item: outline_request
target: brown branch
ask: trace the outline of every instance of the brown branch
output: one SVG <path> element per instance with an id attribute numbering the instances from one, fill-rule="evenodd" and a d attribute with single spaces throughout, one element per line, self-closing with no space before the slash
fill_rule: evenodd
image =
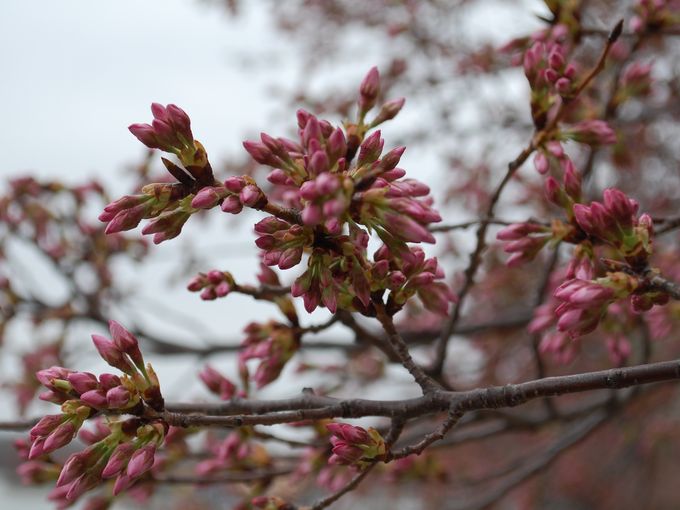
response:
<path id="1" fill-rule="evenodd" d="M 535 399 L 602 389 L 618 389 L 657 382 L 680 379 L 680 360 L 676 360 L 579 374 L 544 378 L 522 383 L 482 388 L 461 392 L 453 392 L 438 390 L 418 398 L 397 400 L 338 399 L 311 394 L 308 390 L 300 397 L 278 400 L 264 401 L 237 399 L 223 403 L 189 404 L 168 404 L 166 411 L 158 415 L 147 409 L 150 418 L 161 417 L 169 424 L 182 427 L 201 426 L 237 427 L 249 425 L 269 425 L 302 421 L 336 418 L 356 418 L 368 416 L 382 416 L 406 419 L 447 411 L 453 407 L 455 412 L 466 412 L 485 409 L 495 409 L 518 406 Z"/>
<path id="2" fill-rule="evenodd" d="M 440 386 L 423 371 L 421 367 L 417 365 L 410 355 L 406 344 L 397 331 L 391 316 L 387 312 L 384 305 L 381 300 L 374 300 L 374 304 L 377 314 L 377 318 L 380 322 L 388 337 L 389 341 L 399 358 L 402 364 L 414 378 L 416 382 L 426 394 L 435 391 Z"/>

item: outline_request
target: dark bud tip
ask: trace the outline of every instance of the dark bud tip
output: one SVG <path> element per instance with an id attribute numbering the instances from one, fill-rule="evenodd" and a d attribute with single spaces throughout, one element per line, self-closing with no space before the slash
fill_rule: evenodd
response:
<path id="1" fill-rule="evenodd" d="M 617 41 L 621 34 L 623 29 L 624 21 L 625 20 L 621 19 L 614 28 L 610 34 L 608 38 L 608 44 L 612 44 Z"/>

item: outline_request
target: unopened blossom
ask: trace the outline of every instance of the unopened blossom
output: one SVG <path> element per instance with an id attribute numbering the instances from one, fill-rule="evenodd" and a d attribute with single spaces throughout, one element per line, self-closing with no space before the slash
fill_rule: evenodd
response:
<path id="1" fill-rule="evenodd" d="M 616 143 L 617 138 L 614 130 L 604 120 L 587 120 L 578 123 L 567 128 L 562 129 L 561 136 L 566 139 L 570 139 L 581 143 L 594 146 L 601 145 L 610 145 Z"/>
<path id="2" fill-rule="evenodd" d="M 377 67 L 372 67 L 362 81 L 359 90 L 359 99 L 358 103 L 360 115 L 363 116 L 375 105 L 380 89 L 380 79 Z"/>
<path id="3" fill-rule="evenodd" d="M 235 285 L 234 279 L 231 273 L 216 270 L 212 270 L 207 273 L 200 273 L 189 281 L 187 289 L 192 292 L 200 292 L 201 299 L 206 300 L 213 300 L 219 297 L 224 297 L 231 292 Z"/>
<path id="4" fill-rule="evenodd" d="M 256 240 L 256 244 L 260 249 L 264 250 L 263 263 L 269 266 L 277 265 L 281 269 L 288 269 L 298 264 L 301 260 L 304 247 L 312 244 L 312 233 L 309 229 L 297 224 L 292 225 L 285 221 L 272 216 L 262 220 L 255 225 L 255 231 L 259 236 Z"/>
<path id="5" fill-rule="evenodd" d="M 536 223 L 527 222 L 513 224 L 506 227 L 498 232 L 497 239 L 505 242 L 504 247 L 504 252 L 512 254 L 506 263 L 510 267 L 515 267 L 527 262 L 533 260 L 538 253 L 552 237 L 550 228 L 544 226 Z"/>
<path id="6" fill-rule="evenodd" d="M 371 271 L 373 286 L 378 287 L 384 287 L 390 290 L 387 302 L 390 306 L 394 304 L 402 306 L 414 295 L 418 296 L 425 308 L 439 315 L 445 316 L 448 312 L 450 303 L 456 301 L 456 296 L 444 281 L 445 275 L 443 270 L 436 258 L 426 258 L 424 251 L 418 247 L 409 247 L 408 253 L 400 253 L 398 258 L 385 244 L 374 253 L 374 264 Z"/>
<path id="7" fill-rule="evenodd" d="M 232 382 L 209 365 L 206 365 L 200 373 L 199 371 L 199 377 L 210 391 L 220 396 L 221 399 L 228 400 L 234 396 L 236 391 L 236 387 Z"/>
<path id="8" fill-rule="evenodd" d="M 299 338 L 289 327 L 275 321 L 270 321 L 265 324 L 253 322 L 246 326 L 244 330 L 247 336 L 242 343 L 242 349 L 239 354 L 239 359 L 244 362 L 251 359 L 261 360 L 252 378 L 259 389 L 276 379 L 287 362 L 299 348 Z"/>
<path id="9" fill-rule="evenodd" d="M 651 218 L 646 213 L 637 218 L 638 204 L 635 200 L 631 199 L 618 189 L 611 188 L 604 191 L 604 203 L 594 201 L 588 206 L 584 204 L 576 204 L 573 208 L 574 218 L 579 227 L 587 234 L 617 248 L 630 263 L 640 264 L 644 262 L 652 252 L 651 239 L 653 231 Z"/>
<path id="10" fill-rule="evenodd" d="M 339 423 L 332 423 L 325 426 L 331 434 L 332 454 L 328 461 L 331 464 L 340 464 L 351 465 L 360 464 L 362 459 L 369 460 L 385 453 L 385 446 L 384 441 L 378 432 L 374 428 L 365 429 L 347 424 Z"/>
<path id="11" fill-rule="evenodd" d="M 589 281 L 576 279 L 568 280 L 558 287 L 554 293 L 554 297 L 561 302 L 554 310 L 558 318 L 557 327 L 558 331 L 567 332 L 574 337 L 584 335 L 594 330 L 606 312 L 609 305 L 615 301 L 629 296 L 636 288 L 638 284 L 634 278 L 623 273 L 609 273 L 606 277 L 593 281 Z"/>

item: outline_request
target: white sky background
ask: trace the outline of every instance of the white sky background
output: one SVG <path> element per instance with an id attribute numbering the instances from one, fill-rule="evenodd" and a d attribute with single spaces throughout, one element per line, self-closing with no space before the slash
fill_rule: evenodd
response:
<path id="1" fill-rule="evenodd" d="M 288 117 L 272 122 L 271 111 L 281 111 L 280 98 L 271 94 L 271 84 L 292 90 L 299 81 L 300 59 L 295 56 L 296 44 L 283 40 L 273 27 L 262 2 L 242 1 L 247 8 L 233 21 L 222 8 L 191 0 L 118 0 L 114 1 L 60 0 L 0 0 L 0 179 L 26 173 L 75 183 L 95 175 L 117 196 L 129 190 L 130 181 L 123 168 L 139 161 L 145 149 L 126 129 L 130 123 L 151 121 L 150 102 L 176 103 L 190 113 L 194 136 L 203 142 L 216 168 L 225 156 L 243 154 L 241 140 L 262 130 L 277 135 L 289 132 L 295 121 L 293 108 Z M 182 246 L 223 247 L 213 259 L 217 268 L 230 270 L 245 282 L 253 282 L 257 264 L 251 231 L 256 214 L 240 223 L 238 233 L 188 224 L 186 236 L 163 244 L 153 258 L 157 268 L 172 267 Z M 212 322 L 208 335 L 216 338 L 228 327 L 227 339 L 238 340 L 244 323 L 276 316 L 273 306 L 255 305 L 249 298 L 235 296 L 205 304 L 195 296 L 181 290 L 160 296 L 201 321 Z M 351 91 L 372 63 L 370 53 L 354 59 L 351 71 L 342 75 Z M 162 360 L 159 373 L 176 376 L 181 367 L 194 382 L 196 373 L 177 360 Z M 52 508 L 41 496 L 36 505 L 27 507 L 0 479 L 0 496 L 11 497 L 17 506 L 2 508 Z M 143 276 L 150 284 L 143 294 L 153 297 L 165 277 L 150 268 Z M 470 29 L 493 32 L 494 16 L 482 11 Z M 522 26 L 495 17 L 506 29 L 493 37 L 500 41 L 509 38 L 507 26 L 521 34 Z M 86 353 L 76 368 L 94 370 L 105 366 Z M 155 322 L 160 331 L 177 332 L 166 312 L 155 311 L 164 320 Z M 424 157 L 407 152 L 403 161 L 406 170 L 414 160 L 422 165 Z M 419 118 L 416 109 L 407 102 L 403 118 Z M 216 227 L 226 224 L 225 215 L 216 213 L 210 224 Z M 235 375 L 230 363 L 222 363 L 225 372 Z M 20 352 L 23 346 L 11 343 L 6 347 Z M 496 9 L 504 2 L 490 2 L 490 9 Z M 296 392 L 306 381 L 296 380 Z M 307 321 L 322 320 L 324 312 Z M 517 2 L 537 6 L 540 1 Z M 436 156 L 424 156 L 431 164 Z M 427 175 L 415 176 L 427 182 Z"/>

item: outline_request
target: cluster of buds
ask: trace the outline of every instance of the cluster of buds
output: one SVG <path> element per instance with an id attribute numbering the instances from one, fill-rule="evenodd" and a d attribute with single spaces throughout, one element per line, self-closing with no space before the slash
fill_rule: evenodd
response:
<path id="1" fill-rule="evenodd" d="M 240 469 L 249 470 L 266 468 L 271 465 L 272 460 L 266 449 L 261 445 L 249 440 L 251 432 L 247 429 L 231 432 L 225 439 L 218 440 L 208 437 L 208 447 L 213 456 L 198 463 L 195 468 L 197 475 L 204 476 L 228 470 Z"/>
<path id="2" fill-rule="evenodd" d="M 115 479 L 112 491 L 114 496 L 129 488 L 151 470 L 156 460 L 156 450 L 162 444 L 168 429 L 164 423 L 158 422 L 142 425 L 137 418 L 110 423 L 106 434 L 95 434 L 90 444 L 85 450 L 71 455 L 65 462 L 50 498 L 64 506 L 73 503 L 86 492 L 102 484 L 106 480 Z"/>
<path id="3" fill-rule="evenodd" d="M 327 232 L 332 235 L 339 235 L 342 231 L 342 218 L 349 206 L 352 193 L 354 188 L 352 180 L 347 177 L 343 179 L 338 175 L 324 172 L 318 175 L 315 179 L 304 182 L 300 188 L 300 196 L 305 202 L 301 215 L 303 223 L 308 226 L 314 226 L 323 223 Z"/>
<path id="4" fill-rule="evenodd" d="M 142 187 L 142 194 L 125 196 L 107 205 L 99 218 L 102 222 L 108 223 L 106 233 L 113 233 L 133 229 L 144 219 L 157 218 L 143 229 L 142 234 L 154 234 L 154 243 L 159 243 L 177 236 L 188 219 L 198 208 L 191 205 L 194 194 L 205 187 L 214 187 L 216 183 L 205 149 L 193 136 L 188 115 L 180 108 L 172 104 L 165 107 L 155 102 L 151 108 L 154 119 L 151 124 L 132 124 L 128 129 L 144 144 L 150 148 L 155 148 L 176 155 L 182 165 L 181 167 L 167 159 L 161 158 L 168 172 L 179 182 L 173 183 L 155 183 Z"/>
<path id="5" fill-rule="evenodd" d="M 223 400 L 230 400 L 236 393 L 236 386 L 231 381 L 209 365 L 206 365 L 201 372 L 198 373 L 199 377 L 209 390 L 213 393 L 217 395 Z"/>
<path id="6" fill-rule="evenodd" d="M 141 142 L 148 147 L 176 155 L 190 175 L 182 175 L 182 179 L 177 179 L 183 182 L 187 178 L 195 180 L 202 180 L 203 172 L 208 171 L 207 164 L 207 156 L 200 142 L 194 140 L 188 115 L 180 108 L 173 104 L 169 104 L 165 107 L 157 103 L 152 103 L 151 109 L 154 119 L 151 124 L 138 123 L 130 125 L 128 129 Z"/>
<path id="7" fill-rule="evenodd" d="M 264 251 L 262 258 L 263 263 L 268 266 L 277 266 L 281 269 L 289 269 L 300 263 L 305 247 L 313 244 L 313 233 L 311 229 L 297 224 L 291 224 L 286 221 L 270 216 L 260 221 L 255 225 L 254 229 L 257 234 L 256 245 Z"/>
<path id="8" fill-rule="evenodd" d="M 594 330 L 606 312 L 609 305 L 615 301 L 628 297 L 634 292 L 638 285 L 637 279 L 623 272 L 614 272 L 593 281 L 574 279 L 566 281 L 556 289 L 554 296 L 560 303 L 555 309 L 555 313 L 558 318 L 557 329 L 562 332 L 568 332 L 572 337 L 582 336 Z"/>
<path id="9" fill-rule="evenodd" d="M 635 14 L 630 21 L 630 27 L 633 32 L 640 33 L 647 31 L 658 31 L 663 29 L 680 25 L 680 4 L 675 0 L 638 0 L 634 8 Z"/>
<path id="10" fill-rule="evenodd" d="M 106 233 L 111 234 L 132 229 L 138 226 L 143 219 L 156 219 L 147 224 L 141 233 L 145 235 L 154 233 L 154 243 L 156 244 L 175 237 L 180 234 L 183 226 L 194 211 L 191 205 L 191 199 L 188 188 L 184 185 L 179 183 L 155 183 L 142 187 L 142 194 L 132 195 L 126 195 L 107 205 L 99 216 L 99 220 L 107 223 Z"/>
<path id="11" fill-rule="evenodd" d="M 362 82 L 359 92 L 359 113 L 357 123 L 345 123 L 344 130 L 301 109 L 297 115 L 299 142 L 262 134 L 259 141 L 244 141 L 244 147 L 257 163 L 273 167 L 267 179 L 274 185 L 271 196 L 282 197 L 291 210 L 272 202 L 249 176 L 231 177 L 221 185 L 214 180 L 202 146 L 192 138 L 187 115 L 173 104 L 165 108 L 156 104 L 151 108 L 155 118 L 151 125 L 132 125 L 131 130 L 144 144 L 176 154 L 185 169 L 163 160 L 169 171 L 178 179 L 178 183 L 153 185 L 142 195 L 124 197 L 106 207 L 100 219 L 110 222 L 107 231 L 116 232 L 132 228 L 145 218 L 156 218 L 142 232 L 156 234 L 153 241 L 160 242 L 177 235 L 188 218 L 198 210 L 220 206 L 225 212 L 238 213 L 245 207 L 267 210 L 271 215 L 255 225 L 257 246 L 263 250 L 263 264 L 288 269 L 300 264 L 304 253 L 310 253 L 307 271 L 294 283 L 293 296 L 304 296 L 306 309 L 310 311 L 322 304 L 334 312 L 340 306 L 368 313 L 372 286 L 366 276 L 372 264 L 367 258 L 369 232 L 375 232 L 396 256 L 410 256 L 407 243 L 436 242 L 428 228 L 431 223 L 441 221 L 440 215 L 433 209 L 428 186 L 411 179 L 403 179 L 405 171 L 397 167 L 405 147 L 397 147 L 382 155 L 384 143 L 379 131 L 367 133 L 373 127 L 396 116 L 405 101 L 401 99 L 385 102 L 372 122 L 365 121 L 366 114 L 376 105 L 380 90 L 379 70 L 372 68 Z M 213 299 L 229 292 L 232 282 L 211 272 L 192 281 L 190 290 L 201 290 L 203 299 Z M 449 294 L 439 282 L 431 293 L 421 292 L 426 306 L 442 310 L 443 296 Z"/>
<path id="12" fill-rule="evenodd" d="M 56 366 L 36 372 L 37 379 L 48 389 L 39 398 L 61 405 L 62 414 L 45 416 L 32 428 L 29 436 L 31 444 L 25 456 L 29 461 L 41 458 L 47 454 L 70 443 L 86 420 L 100 412 L 140 414 L 146 405 L 157 411 L 162 410 L 164 404 L 156 375 L 150 365 L 145 365 L 136 338 L 118 323 L 110 321 L 111 340 L 94 334 L 93 341 L 102 358 L 112 366 L 125 373 L 122 377 L 112 374 L 103 374 L 98 377 L 88 372 L 79 372 Z M 168 426 L 160 420 L 145 424 L 137 417 L 123 421 L 110 422 L 108 426 L 98 423 L 94 432 L 82 431 L 80 437 L 91 445 L 83 451 L 72 455 L 63 466 L 55 488 L 50 497 L 64 505 L 70 504 L 87 491 L 102 483 L 103 479 L 116 477 L 114 495 L 126 489 L 152 467 L 156 447 L 162 443 Z"/>
<path id="13" fill-rule="evenodd" d="M 497 233 L 497 239 L 506 242 L 504 246 L 504 252 L 512 254 L 507 263 L 508 267 L 516 267 L 534 259 L 538 252 L 553 238 L 552 231 L 549 227 L 537 223 L 529 222 L 512 224 Z"/>
<path id="14" fill-rule="evenodd" d="M 536 127 L 540 129 L 544 126 L 547 119 L 548 112 L 555 103 L 559 96 L 569 96 L 574 90 L 574 78 L 577 70 L 574 65 L 567 63 L 566 49 L 561 43 L 536 41 L 524 54 L 523 59 L 524 71 L 531 89 L 531 102 L 532 118 Z"/>
<path id="15" fill-rule="evenodd" d="M 93 341 L 100 355 L 109 365 L 122 371 L 125 375 L 120 378 L 122 386 L 129 391 L 133 400 L 136 394 L 142 402 L 153 409 L 160 411 L 164 406 L 164 401 L 160 391 L 159 381 L 151 365 L 145 363 L 136 337 L 117 322 L 110 320 L 109 325 L 112 338 L 111 340 L 99 335 L 92 335 Z"/>
<path id="16" fill-rule="evenodd" d="M 546 87 L 552 87 L 560 96 L 568 96 L 573 90 L 573 79 L 576 73 L 576 67 L 572 64 L 567 64 L 565 48 L 562 44 L 537 42 L 525 53 L 523 63 L 525 73 L 533 90 Z"/>
<path id="17" fill-rule="evenodd" d="M 615 104 L 620 104 L 630 98 L 639 97 L 645 97 L 651 93 L 653 80 L 651 75 L 653 66 L 653 63 L 646 63 L 634 62 L 626 68 L 621 77 L 615 100 Z"/>
<path id="18" fill-rule="evenodd" d="M 449 308 L 449 304 L 455 300 L 456 296 L 444 282 L 445 274 L 438 262 L 437 258 L 426 258 L 424 251 L 418 247 L 410 247 L 408 256 L 396 257 L 384 244 L 374 255 L 375 262 L 371 269 L 372 290 L 381 289 L 386 289 L 390 291 L 387 302 L 388 309 L 400 309 L 416 293 L 427 309 L 441 315 L 447 315 Z"/>
<path id="19" fill-rule="evenodd" d="M 370 189 L 360 194 L 361 200 L 360 214 L 361 222 L 370 228 L 374 229 L 383 242 L 393 249 L 399 249 L 399 244 L 402 248 L 406 242 L 421 243 L 434 243 L 435 239 L 428 229 L 429 224 L 441 221 L 441 216 L 432 208 L 430 199 L 420 199 L 416 197 L 426 197 L 430 191 L 428 187 L 416 180 L 408 179 L 396 182 L 390 182 L 384 176 L 376 180 Z"/>
<path id="20" fill-rule="evenodd" d="M 635 267 L 645 265 L 652 252 L 652 244 L 653 226 L 651 216 L 644 214 L 637 218 L 638 204 L 635 200 L 631 199 L 618 189 L 611 188 L 604 191 L 604 203 L 594 201 L 589 206 L 582 204 L 574 204 L 573 211 L 575 221 L 585 234 L 589 236 L 616 248 L 629 264 Z"/>
<path id="21" fill-rule="evenodd" d="M 190 280 L 186 288 L 192 292 L 200 292 L 201 299 L 206 300 L 214 300 L 219 297 L 224 297 L 230 293 L 234 288 L 235 283 L 231 273 L 217 270 L 212 270 L 207 273 L 200 273 Z"/>
<path id="22" fill-rule="evenodd" d="M 580 143 L 592 146 L 609 145 L 616 143 L 617 139 L 615 131 L 608 125 L 606 121 L 595 119 L 590 119 L 578 123 L 561 130 L 559 134 L 560 139 L 567 140 L 573 140 Z"/>
<path id="23" fill-rule="evenodd" d="M 351 236 L 341 236 L 336 239 L 337 250 L 314 249 L 309 258 L 307 270 L 299 277 L 295 281 L 291 287 L 291 295 L 295 297 L 302 296 L 306 310 L 311 313 L 321 303 L 333 313 L 339 308 L 370 313 L 370 284 L 368 280 L 368 270 L 369 264 L 365 257 L 368 241 L 368 237 L 364 231 L 359 229 L 354 229 Z"/>
<path id="24" fill-rule="evenodd" d="M 328 430 L 332 435 L 330 440 L 332 445 L 332 454 L 328 461 L 331 464 L 348 465 L 360 466 L 368 460 L 377 458 L 385 454 L 386 449 L 384 440 L 377 430 L 373 428 L 365 429 L 364 428 L 340 423 L 331 423 L 326 426 Z"/>
<path id="25" fill-rule="evenodd" d="M 244 330 L 247 336 L 242 343 L 242 349 L 239 354 L 239 361 L 242 366 L 250 359 L 258 359 L 260 362 L 252 378 L 258 388 L 265 386 L 277 378 L 287 362 L 295 353 L 299 347 L 299 337 L 290 327 L 276 321 L 271 320 L 264 324 L 253 322 L 246 326 Z"/>

